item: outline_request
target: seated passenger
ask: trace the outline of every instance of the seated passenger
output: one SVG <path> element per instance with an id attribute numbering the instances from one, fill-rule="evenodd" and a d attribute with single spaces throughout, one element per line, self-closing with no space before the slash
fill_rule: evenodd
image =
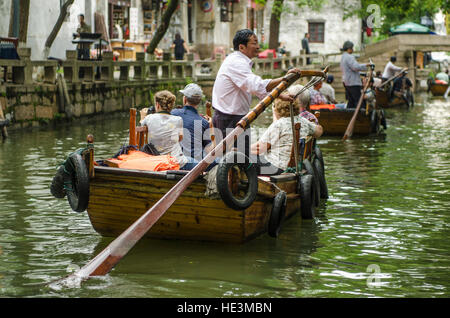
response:
<path id="1" fill-rule="evenodd" d="M 330 74 L 330 75 L 327 76 L 326 83 L 323 83 L 322 86 L 319 91 L 327 99 L 328 103 L 336 104 L 337 102 L 335 98 L 335 91 L 333 87 L 331 85 L 334 80 L 334 76 Z"/>
<path id="2" fill-rule="evenodd" d="M 154 101 L 156 113 L 148 115 L 141 121 L 141 125 L 146 125 L 148 128 L 148 139 L 155 147 L 161 155 L 170 155 L 176 158 L 180 166 L 180 170 L 192 170 L 198 162 L 192 158 L 184 155 L 181 148 L 180 142 L 183 138 L 183 121 L 180 117 L 172 115 L 170 113 L 174 106 L 176 98 L 172 93 L 166 90 L 155 93 Z"/>
<path id="3" fill-rule="evenodd" d="M 290 114 L 290 102 L 286 102 L 276 98 L 273 109 L 276 121 L 272 123 L 260 138 L 259 141 L 251 145 L 251 154 L 259 156 L 260 162 L 259 166 L 260 170 L 259 174 L 268 175 L 278 174 L 285 171 L 290 160 L 291 151 L 293 142 L 293 135 Z M 322 126 L 317 125 L 302 117 L 298 117 L 298 105 L 294 105 L 293 109 L 294 113 L 294 123 L 301 123 L 300 134 L 300 138 L 304 138 L 309 135 L 311 135 L 317 138 L 321 136 L 323 132 Z M 261 154 L 265 155 L 261 159 Z"/>
<path id="4" fill-rule="evenodd" d="M 394 80 L 393 89 L 394 96 L 395 95 L 400 97 L 406 93 L 406 90 L 410 89 L 412 87 L 412 83 L 409 78 L 408 79 L 405 75 L 409 72 L 405 71 L 399 76 L 399 77 Z"/>
<path id="5" fill-rule="evenodd" d="M 376 101 L 376 96 L 374 88 L 374 80 L 372 77 L 370 83 L 364 94 L 364 103 L 367 105 L 369 105 L 369 109 L 375 109 Z M 363 86 L 364 88 L 366 84 L 368 79 L 364 77 L 363 82 Z"/>
<path id="6" fill-rule="evenodd" d="M 207 130 L 210 128 L 209 122 L 199 114 L 197 108 L 201 101 L 203 96 L 202 88 L 196 84 L 192 83 L 187 85 L 184 89 L 179 91 L 183 94 L 183 107 L 181 108 L 172 110 L 171 114 L 182 118 L 185 134 L 191 136 L 185 136 L 181 143 L 184 154 L 193 158 L 196 160 L 201 161 L 203 158 L 209 151 L 211 146 L 212 146 L 209 133 Z"/>
<path id="7" fill-rule="evenodd" d="M 374 83 L 374 87 L 379 87 L 382 83 L 381 75 L 381 71 L 377 71 L 375 77 L 373 77 Z"/>
<path id="8" fill-rule="evenodd" d="M 436 75 L 435 80 L 440 80 L 446 83 L 447 85 L 449 82 L 448 68 L 445 72 L 441 72 Z"/>
<path id="9" fill-rule="evenodd" d="M 409 102 L 407 97 L 407 93 L 410 89 L 412 87 L 412 83 L 409 78 L 408 79 L 405 75 L 409 72 L 405 71 L 398 77 L 398 78 L 394 80 L 393 89 L 393 95 L 397 97 L 402 98 L 404 101 L 408 106 L 409 108 Z"/>
<path id="10" fill-rule="evenodd" d="M 319 124 L 318 120 L 315 115 L 310 112 L 310 94 L 309 90 L 306 90 L 298 96 L 294 104 L 294 105 L 298 107 L 299 111 L 299 116 L 305 118 L 310 121 L 312 120 L 315 124 Z M 289 94 L 295 96 L 302 88 L 303 90 L 303 85 L 294 85 L 288 88 L 288 90 Z"/>
<path id="11" fill-rule="evenodd" d="M 324 97 L 320 91 L 320 90 L 322 86 L 322 81 L 319 81 L 319 82 L 315 84 L 313 89 L 310 89 L 310 99 L 311 97 L 310 104 L 312 105 L 316 105 L 327 104 L 328 102 L 326 98 Z"/>

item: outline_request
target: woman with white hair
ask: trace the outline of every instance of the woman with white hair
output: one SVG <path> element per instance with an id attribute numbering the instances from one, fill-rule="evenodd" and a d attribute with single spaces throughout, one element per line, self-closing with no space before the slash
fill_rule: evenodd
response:
<path id="1" fill-rule="evenodd" d="M 300 94 L 296 99 L 294 105 L 298 105 L 297 106 L 299 110 L 299 116 L 305 118 L 310 121 L 312 121 L 316 124 L 318 124 L 318 121 L 314 114 L 313 114 L 309 111 L 310 109 L 310 94 L 309 90 L 306 90 Z M 303 90 L 303 85 L 298 84 L 296 85 L 290 86 L 288 89 L 288 93 L 295 96 L 302 88 Z"/>
<path id="2" fill-rule="evenodd" d="M 257 142 L 251 145 L 251 153 L 258 156 L 259 174 L 265 175 L 269 175 L 282 173 L 286 169 L 289 162 L 293 140 L 293 135 L 290 116 L 290 102 L 276 98 L 273 106 L 274 116 L 274 121 L 259 139 Z M 300 131 L 300 138 L 304 138 L 309 135 L 318 138 L 322 135 L 323 131 L 322 127 L 304 118 L 299 116 L 299 102 L 297 98 L 294 102 L 293 113 L 295 123 L 299 122 L 301 124 Z"/>

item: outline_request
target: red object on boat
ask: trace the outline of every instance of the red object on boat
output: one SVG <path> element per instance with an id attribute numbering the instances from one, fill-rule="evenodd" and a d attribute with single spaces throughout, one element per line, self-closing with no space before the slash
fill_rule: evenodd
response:
<path id="1" fill-rule="evenodd" d="M 447 85 L 448 83 L 442 80 L 436 79 L 435 82 L 437 84 L 442 84 Z"/>
<path id="2" fill-rule="evenodd" d="M 310 109 L 312 110 L 329 109 L 329 110 L 334 109 L 336 108 L 335 104 L 321 104 L 319 105 L 310 105 Z"/>

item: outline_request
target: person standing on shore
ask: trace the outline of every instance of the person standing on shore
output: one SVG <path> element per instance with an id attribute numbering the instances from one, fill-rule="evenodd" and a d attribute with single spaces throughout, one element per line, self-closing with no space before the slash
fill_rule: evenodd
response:
<path id="1" fill-rule="evenodd" d="M 305 35 L 303 39 L 302 40 L 302 49 L 306 51 L 305 52 L 306 54 L 310 54 L 309 44 L 309 40 L 310 36 L 309 33 L 305 33 Z M 310 63 L 310 59 L 308 56 L 307 61 L 308 66 Z"/>
<path id="2" fill-rule="evenodd" d="M 176 32 L 175 39 L 170 47 L 174 49 L 175 60 L 182 60 L 184 59 L 184 55 L 185 53 L 189 53 L 189 50 L 187 46 L 185 41 L 182 39 L 180 34 Z"/>

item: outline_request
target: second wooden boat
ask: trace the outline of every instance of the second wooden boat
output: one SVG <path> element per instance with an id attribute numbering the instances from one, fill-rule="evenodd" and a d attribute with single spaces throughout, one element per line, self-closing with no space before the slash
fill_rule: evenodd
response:
<path id="1" fill-rule="evenodd" d="M 320 112 L 320 123 L 322 126 L 324 131 L 324 135 L 344 135 L 348 125 L 354 113 L 355 109 L 338 109 L 320 108 L 320 105 L 311 105 L 311 109 Z M 383 123 L 384 114 L 383 110 L 379 109 L 371 110 L 367 115 L 365 109 L 361 109 L 358 113 L 353 133 L 355 135 L 364 135 L 379 134 L 383 128 L 382 121 Z"/>
<path id="2" fill-rule="evenodd" d="M 428 84 L 428 91 L 431 91 L 432 95 L 435 96 L 443 96 L 447 90 L 449 86 L 448 84 L 444 84 L 432 82 L 429 81 Z"/>

